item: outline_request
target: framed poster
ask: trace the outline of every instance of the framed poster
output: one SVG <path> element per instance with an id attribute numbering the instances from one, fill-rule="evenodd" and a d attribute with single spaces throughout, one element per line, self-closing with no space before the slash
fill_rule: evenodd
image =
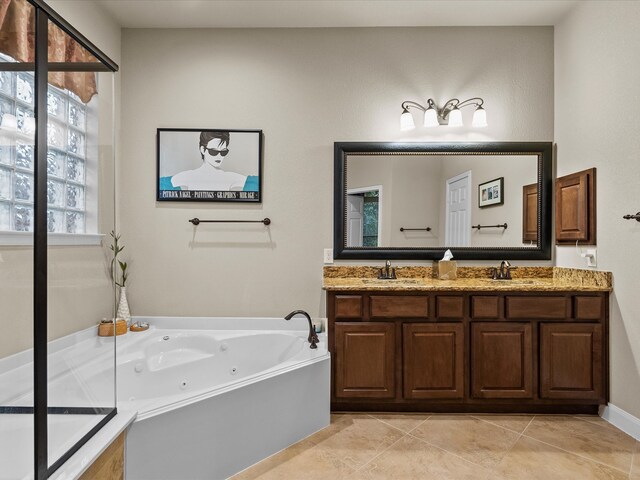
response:
<path id="1" fill-rule="evenodd" d="M 183 129 L 157 128 L 157 201 L 194 201 L 256 203 L 261 203 L 262 177 L 262 130 Z"/>
<path id="2" fill-rule="evenodd" d="M 480 208 L 497 205 L 502 205 L 504 202 L 503 187 L 504 189 L 504 176 L 478 185 L 479 200 L 478 204 Z"/>

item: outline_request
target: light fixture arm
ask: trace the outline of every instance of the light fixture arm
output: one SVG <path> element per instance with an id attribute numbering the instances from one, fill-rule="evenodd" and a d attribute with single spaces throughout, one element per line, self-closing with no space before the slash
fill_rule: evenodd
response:
<path id="1" fill-rule="evenodd" d="M 460 109 L 472 105 L 479 109 L 483 109 L 484 100 L 479 97 L 473 97 L 462 101 L 456 98 L 453 98 L 444 103 L 443 108 L 439 108 L 433 99 L 429 98 L 426 107 L 414 101 L 405 101 L 401 104 L 403 112 L 409 112 L 409 108 L 415 108 L 423 112 L 427 112 L 427 110 L 432 109 L 437 113 L 437 120 L 440 125 L 447 125 L 449 121 L 449 113 L 455 109 Z"/>
<path id="2" fill-rule="evenodd" d="M 473 105 L 477 108 L 483 107 L 484 102 L 483 98 L 478 97 L 475 97 L 462 101 L 456 98 L 451 99 L 447 101 L 441 109 L 438 109 L 438 115 L 439 119 L 443 120 L 442 124 L 446 124 L 448 120 L 449 113 L 456 108 L 459 109 L 463 108 L 467 106 Z"/>
<path id="3" fill-rule="evenodd" d="M 410 106 L 411 107 L 416 108 L 424 112 L 428 109 L 416 102 L 412 101 L 404 101 L 401 105 L 403 111 L 409 111 Z M 431 99 L 429 99 L 429 102 L 431 102 Z"/>

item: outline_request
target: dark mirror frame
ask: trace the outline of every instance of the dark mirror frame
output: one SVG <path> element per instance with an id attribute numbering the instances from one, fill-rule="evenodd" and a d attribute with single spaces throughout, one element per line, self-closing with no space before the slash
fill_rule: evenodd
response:
<path id="1" fill-rule="evenodd" d="M 536 248 L 524 247 L 456 247 L 450 248 L 456 260 L 551 260 L 552 198 L 552 142 L 544 142 L 418 143 L 366 142 L 334 142 L 334 259 L 370 260 L 438 260 L 442 258 L 446 247 L 433 248 L 409 247 L 396 248 L 388 247 L 346 247 L 346 203 L 347 155 L 523 155 L 536 155 L 538 159 L 538 240 Z"/>

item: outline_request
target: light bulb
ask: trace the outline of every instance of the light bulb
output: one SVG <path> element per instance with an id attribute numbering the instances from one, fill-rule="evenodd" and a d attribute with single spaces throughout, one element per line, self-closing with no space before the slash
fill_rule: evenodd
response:
<path id="1" fill-rule="evenodd" d="M 437 117 L 437 113 L 435 109 L 433 107 L 429 107 L 425 112 L 424 117 L 424 126 L 427 127 L 435 127 L 439 125 L 439 123 Z"/>
<path id="2" fill-rule="evenodd" d="M 453 127 L 459 127 L 463 126 L 463 124 L 461 112 L 458 108 L 455 108 L 450 111 L 448 118 L 449 118 L 448 125 L 448 126 Z"/>
<path id="3" fill-rule="evenodd" d="M 480 106 L 478 106 L 478 107 L 475 111 L 473 116 L 472 125 L 474 127 L 486 127 L 488 126 L 486 116 L 486 111 Z"/>
<path id="4" fill-rule="evenodd" d="M 401 113 L 400 124 L 400 129 L 404 131 L 409 130 L 411 130 L 415 128 L 415 126 L 412 114 L 405 108 L 402 114 Z"/>

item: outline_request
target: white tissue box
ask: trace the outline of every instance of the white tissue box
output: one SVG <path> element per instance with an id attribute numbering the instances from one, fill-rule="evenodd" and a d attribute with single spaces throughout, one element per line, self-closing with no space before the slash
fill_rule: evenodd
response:
<path id="1" fill-rule="evenodd" d="M 455 280 L 457 277 L 457 262 L 454 260 L 441 260 L 436 263 L 435 268 L 435 277 L 441 280 Z"/>

